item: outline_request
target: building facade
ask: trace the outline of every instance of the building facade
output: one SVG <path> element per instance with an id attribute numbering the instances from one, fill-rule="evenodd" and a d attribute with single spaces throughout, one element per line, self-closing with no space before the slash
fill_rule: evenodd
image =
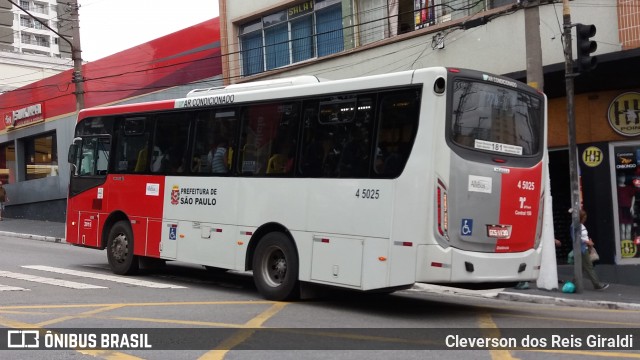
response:
<path id="1" fill-rule="evenodd" d="M 544 91 L 549 98 L 549 139 L 551 187 L 556 238 L 564 243 L 557 253 L 561 263 L 571 248 L 569 229 L 571 218 L 567 210 L 571 207 L 570 195 L 565 66 L 563 39 L 563 1 L 466 0 L 267 0 L 251 3 L 220 0 L 221 31 L 224 79 L 227 84 L 262 79 L 312 74 L 322 78 L 339 79 L 435 66 L 445 66 L 477 69 L 505 75 L 526 82 L 527 57 L 526 34 L 531 31 L 539 32 L 541 42 L 538 56 L 542 59 Z M 640 62 L 640 0 L 620 0 L 604 2 L 596 0 L 572 0 L 570 6 L 572 24 L 595 24 L 598 64 L 596 68 L 575 78 L 575 107 L 578 149 L 580 154 L 582 204 L 590 214 L 587 224 L 600 252 L 602 263 L 640 265 L 640 201 L 636 201 L 636 191 L 640 194 L 640 163 L 640 78 L 634 75 Z M 533 5 L 539 13 L 539 24 L 526 25 L 525 12 Z"/>
<path id="2" fill-rule="evenodd" d="M 61 41 L 59 35 L 71 36 L 70 8 L 75 4 L 76 0 L 58 4 L 57 0 L 28 1 L 24 0 L 13 1 L 32 15 L 29 16 L 15 5 L 6 0 L 0 0 L 0 74 L 0 93 L 21 87 L 69 69 L 73 66 L 68 59 L 71 58 L 70 47 L 65 41 Z"/>
<path id="3" fill-rule="evenodd" d="M 6 205 L 6 216 L 64 222 L 70 170 L 67 160 L 67 151 L 73 139 L 76 117 L 76 98 L 71 69 L 0 95 L 0 178 L 12 201 Z M 221 70 L 219 40 L 219 20 L 215 18 L 93 62 L 82 65 L 85 107 L 92 107 L 184 97 L 191 89 L 221 85 Z"/>

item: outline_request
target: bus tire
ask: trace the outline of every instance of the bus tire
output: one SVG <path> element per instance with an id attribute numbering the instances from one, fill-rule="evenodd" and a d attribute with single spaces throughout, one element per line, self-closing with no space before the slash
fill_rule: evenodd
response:
<path id="1" fill-rule="evenodd" d="M 271 300 L 279 301 L 291 299 L 299 296 L 299 284 L 298 280 L 299 264 L 297 253 L 291 240 L 285 234 L 278 232 L 272 232 L 265 235 L 260 241 L 256 248 L 253 260 L 253 275 L 255 284 L 258 290 L 266 299 Z"/>
<path id="2" fill-rule="evenodd" d="M 127 221 L 122 220 L 115 223 L 109 231 L 107 246 L 107 255 L 109 264 L 113 273 L 120 275 L 131 275 L 138 272 L 139 266 L 138 257 L 133 254 L 133 235 L 131 227 Z"/>

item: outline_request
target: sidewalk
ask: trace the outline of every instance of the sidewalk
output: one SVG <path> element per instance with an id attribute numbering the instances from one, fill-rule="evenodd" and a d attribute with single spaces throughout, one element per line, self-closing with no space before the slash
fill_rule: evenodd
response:
<path id="1" fill-rule="evenodd" d="M 562 284 L 558 283 L 558 289 L 551 291 L 537 288 L 535 282 L 529 282 L 530 288 L 522 290 L 513 288 L 494 289 L 479 291 L 459 289 L 434 285 L 416 284 L 412 290 L 416 291 L 425 291 L 450 294 L 458 294 L 464 296 L 473 296 L 487 298 L 495 298 L 504 300 L 558 305 L 613 309 L 640 310 L 640 286 L 636 286 L 611 283 L 608 289 L 601 291 L 594 290 L 589 282 L 585 280 L 583 293 L 561 293 Z M 0 236 L 12 236 L 35 240 L 64 243 L 65 235 L 65 223 L 20 219 L 5 218 L 0 224 Z M 560 280 L 569 280 L 567 270 L 559 272 Z"/>
<path id="2" fill-rule="evenodd" d="M 5 217 L 0 223 L 0 235 L 15 236 L 43 241 L 60 242 L 64 242 L 65 234 L 65 223 L 59 222 L 40 221 L 34 220 L 7 218 Z"/>

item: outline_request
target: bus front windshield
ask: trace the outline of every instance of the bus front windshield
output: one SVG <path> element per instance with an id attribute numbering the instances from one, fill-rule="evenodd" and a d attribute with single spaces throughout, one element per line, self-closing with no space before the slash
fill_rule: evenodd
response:
<path id="1" fill-rule="evenodd" d="M 454 83 L 450 118 L 452 141 L 461 146 L 478 150 L 496 152 L 516 156 L 531 156 L 539 153 L 541 146 L 541 139 L 544 117 L 541 98 L 531 93 L 524 92 L 496 85 L 462 79 L 457 79 Z"/>

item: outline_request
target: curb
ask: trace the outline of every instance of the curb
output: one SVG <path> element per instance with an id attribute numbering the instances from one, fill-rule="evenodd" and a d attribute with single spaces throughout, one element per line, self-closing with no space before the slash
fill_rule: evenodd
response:
<path id="1" fill-rule="evenodd" d="M 416 283 L 409 291 L 430 293 L 444 295 L 463 296 L 487 299 L 493 299 L 517 302 L 521 302 L 576 307 L 582 307 L 612 310 L 640 310 L 640 304 L 620 302 L 603 301 L 599 300 L 571 299 L 549 296 L 517 293 L 507 291 L 503 288 L 484 290 L 472 290 L 428 284 Z"/>
<path id="2" fill-rule="evenodd" d="M 36 235 L 28 234 L 17 233 L 4 231 L 0 231 L 0 235 L 4 236 L 8 236 L 22 238 L 35 240 L 40 241 L 59 243 L 66 243 L 65 239 L 51 236 Z"/>
<path id="3" fill-rule="evenodd" d="M 525 294 L 501 291 L 496 298 L 502 300 L 523 302 L 543 304 L 550 304 L 563 306 L 580 307 L 614 310 L 640 310 L 640 304 L 599 300 L 570 299 L 566 298 L 529 294 Z"/>

